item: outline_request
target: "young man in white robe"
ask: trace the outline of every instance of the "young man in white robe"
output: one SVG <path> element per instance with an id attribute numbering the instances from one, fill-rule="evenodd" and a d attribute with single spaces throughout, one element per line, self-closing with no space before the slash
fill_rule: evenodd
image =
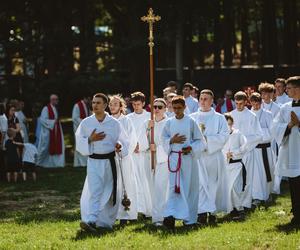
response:
<path id="1" fill-rule="evenodd" d="M 39 119 L 41 125 L 40 132 L 37 149 L 38 149 L 37 166 L 48 168 L 60 167 L 64 167 L 65 163 L 65 150 L 64 137 L 62 127 L 59 119 L 59 115 L 57 110 L 58 100 L 58 96 L 53 93 L 50 97 L 50 103 L 43 108 Z"/>
<path id="2" fill-rule="evenodd" d="M 255 162 L 253 172 L 253 177 L 252 194 L 253 204 L 256 206 L 262 202 L 266 202 L 268 200 L 273 187 L 274 174 L 275 162 L 275 155 L 271 147 L 271 143 L 273 139 L 271 129 L 273 121 L 273 117 L 271 112 L 266 110 L 262 108 L 262 99 L 260 93 L 255 92 L 250 95 L 250 102 L 252 107 L 251 111 L 255 113 L 260 123 L 262 130 L 263 134 L 263 138 L 259 143 L 254 150 L 255 156 Z"/>
<path id="3" fill-rule="evenodd" d="M 191 117 L 184 115 L 185 104 L 184 97 L 180 96 L 175 96 L 172 101 L 173 109 L 175 113 L 175 117 L 168 119 L 162 133 L 162 138 L 165 152 L 168 154 L 169 184 L 169 190 L 166 208 L 164 212 L 164 221 L 163 223 L 167 228 L 174 229 L 175 225 L 175 219 L 182 220 L 185 225 L 192 225 L 197 223 L 198 202 L 199 194 L 199 178 L 198 173 L 199 167 L 197 158 L 200 157 L 200 152 L 204 151 L 207 147 L 206 142 L 198 125 Z"/>
<path id="4" fill-rule="evenodd" d="M 190 113 L 193 113 L 197 111 L 199 107 L 198 104 L 198 100 L 193 97 L 192 98 L 191 92 L 193 91 L 193 87 L 195 87 L 190 83 L 185 83 L 183 86 L 182 92 L 185 99 L 186 106 L 187 106 Z"/>
<path id="5" fill-rule="evenodd" d="M 90 111 L 89 104 L 90 102 L 89 97 L 84 97 L 84 98 L 76 103 L 75 104 L 73 107 L 72 114 L 73 128 L 73 132 L 76 133 L 76 131 L 81 121 L 87 117 L 90 116 Z M 74 150 L 74 157 L 73 166 L 76 167 L 86 167 L 87 163 L 87 157 L 80 154 L 78 151 Z"/>
<path id="6" fill-rule="evenodd" d="M 127 154 L 128 139 L 119 122 L 114 118 L 105 112 L 108 102 L 108 97 L 101 93 L 93 95 L 92 106 L 94 114 L 84 119 L 80 124 L 76 132 L 76 149 L 83 155 L 88 156 L 87 169 L 87 175 L 81 197 L 80 205 L 81 209 L 81 221 L 80 226 L 83 231 L 96 232 L 98 227 L 112 228 L 117 216 L 120 199 L 117 182 L 118 168 L 115 159 L 115 154 L 121 152 L 125 157 Z"/>
<path id="7" fill-rule="evenodd" d="M 246 169 L 246 179 L 245 196 L 243 202 L 243 207 L 247 208 L 251 208 L 252 204 L 252 197 L 253 173 L 255 161 L 255 155 L 254 151 L 255 147 L 259 144 L 263 137 L 263 133 L 258 119 L 254 113 L 247 108 L 247 96 L 245 92 L 239 90 L 234 96 L 235 101 L 236 105 L 236 109 L 231 112 L 235 124 L 235 128 L 239 130 L 247 139 L 246 152 L 242 160 L 245 165 Z"/>
<path id="8" fill-rule="evenodd" d="M 216 223 L 216 218 L 215 213 L 218 211 L 224 211 L 226 207 L 224 201 L 224 189 L 225 163 L 225 159 L 222 150 L 229 136 L 229 129 L 225 118 L 222 114 L 218 113 L 211 107 L 214 99 L 214 95 L 212 91 L 208 89 L 205 89 L 201 91 L 199 99 L 200 109 L 196 112 L 190 115 L 196 122 L 206 139 L 208 149 L 201 153 L 199 174 L 200 186 L 199 184 L 198 222 L 206 225 L 207 213 L 210 213 L 209 218 L 209 223 Z"/>
<path id="9" fill-rule="evenodd" d="M 292 101 L 292 98 L 291 98 L 287 95 L 285 91 L 286 91 L 286 80 L 283 78 L 277 78 L 275 81 L 275 85 L 276 93 L 275 91 L 276 98 L 275 102 L 279 105 L 282 106 L 282 105 L 291 101 Z"/>
<path id="10" fill-rule="evenodd" d="M 246 137 L 238 130 L 234 128 L 234 121 L 230 113 L 225 113 L 225 118 L 227 121 L 230 131 L 229 139 L 227 141 L 222 151 L 226 158 L 227 162 L 225 169 L 226 186 L 225 190 L 227 213 L 231 213 L 230 214 L 233 220 L 242 219 L 242 211 L 244 210 L 243 205 L 243 201 L 245 197 L 246 175 L 246 169 L 242 159 L 245 153 L 247 142 Z"/>
<path id="11" fill-rule="evenodd" d="M 274 119 L 280 109 L 280 105 L 273 101 L 272 98 L 274 94 L 275 90 L 275 86 L 273 84 L 267 83 L 261 83 L 258 88 L 259 91 L 263 100 L 262 107 L 262 108 L 271 112 Z M 280 194 L 280 189 L 281 177 L 276 175 L 274 177 L 273 184 L 273 188 L 272 192 L 276 194 Z M 274 138 L 271 143 L 271 145 L 272 149 L 276 156 L 275 161 L 277 161 L 278 150 L 278 146 Z"/>
<path id="12" fill-rule="evenodd" d="M 289 181 L 291 197 L 292 209 L 293 217 L 291 221 L 291 225 L 298 227 L 300 226 L 300 153 L 300 134 L 299 130 L 300 124 L 300 76 L 287 78 L 287 90 L 289 97 L 293 99 L 293 101 L 282 105 L 280 111 L 274 120 L 273 133 L 279 146 L 279 152 L 277 164 L 276 173 L 280 176 L 288 177 Z"/>
<path id="13" fill-rule="evenodd" d="M 163 215 L 166 205 L 167 200 L 169 179 L 168 162 L 168 156 L 165 152 L 163 148 L 162 140 L 160 140 L 164 127 L 168 118 L 165 114 L 166 108 L 166 104 L 165 100 L 161 98 L 156 98 L 153 103 L 154 113 L 154 120 L 147 121 L 144 127 L 144 135 L 148 137 L 150 151 L 154 154 L 154 162 L 153 177 L 152 208 L 152 223 L 157 226 L 162 226 L 164 217 Z M 154 142 L 155 143 L 151 144 L 151 130 L 154 126 Z"/>
<path id="14" fill-rule="evenodd" d="M 18 101 L 17 106 L 16 105 L 17 111 L 16 110 L 15 114 L 19 121 L 21 129 L 20 133 L 21 133 L 23 140 L 24 143 L 27 143 L 29 141 L 28 134 L 28 122 L 26 117 L 23 111 L 24 107 L 24 101 Z"/>
<path id="15" fill-rule="evenodd" d="M 147 138 L 142 135 L 143 127 L 146 121 L 150 120 L 150 113 L 144 110 L 143 108 L 145 105 L 145 95 L 140 92 L 135 92 L 131 94 L 131 101 L 134 111 L 127 116 L 131 121 L 134 127 L 137 138 L 137 144 L 136 144 L 133 156 L 134 166 L 135 167 L 134 171 L 136 176 L 137 186 L 137 200 L 138 204 L 137 206 L 138 212 L 145 216 L 150 217 L 152 209 L 151 194 L 152 173 L 150 164 L 148 147 L 149 147 Z"/>
<path id="16" fill-rule="evenodd" d="M 125 193 L 130 201 L 130 206 L 128 211 L 121 202 L 119 205 L 117 219 L 119 219 L 122 226 L 127 224 L 128 220 L 136 220 L 138 215 L 137 208 L 137 187 L 135 171 L 133 157 L 134 152 L 137 142 L 136 133 L 133 125 L 130 119 L 126 115 L 126 104 L 124 99 L 119 95 L 109 96 L 109 109 L 113 117 L 119 121 L 121 125 L 129 139 L 128 151 L 128 155 L 124 157 L 120 157 L 118 154 L 118 159 L 121 163 L 120 174 L 118 177 L 118 185 L 121 189 L 122 199 L 125 195 Z"/>

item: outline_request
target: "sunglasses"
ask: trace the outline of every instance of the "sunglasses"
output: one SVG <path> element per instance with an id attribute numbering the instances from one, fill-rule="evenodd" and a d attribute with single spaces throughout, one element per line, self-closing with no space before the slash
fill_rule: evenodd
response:
<path id="1" fill-rule="evenodd" d="M 163 106 L 159 106 L 155 105 L 152 107 L 155 109 L 159 109 L 159 110 L 163 109 Z"/>

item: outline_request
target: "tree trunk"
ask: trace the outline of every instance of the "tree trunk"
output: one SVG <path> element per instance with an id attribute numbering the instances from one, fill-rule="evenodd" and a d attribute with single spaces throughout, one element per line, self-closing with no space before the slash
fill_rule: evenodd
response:
<path id="1" fill-rule="evenodd" d="M 214 66 L 216 67 L 220 67 L 221 65 L 221 59 L 220 55 L 221 51 L 221 33 L 220 16 L 221 12 L 220 8 L 220 1 L 218 0 L 214 0 L 214 7 L 215 11 L 214 16 Z"/>
<path id="2" fill-rule="evenodd" d="M 232 64 L 233 56 L 232 52 L 233 44 L 234 26 L 233 11 L 232 0 L 225 0 L 224 3 L 224 31 L 223 35 L 224 39 L 224 65 L 227 66 L 231 66 Z"/>
<path id="3" fill-rule="evenodd" d="M 248 28 L 248 4 L 247 0 L 241 0 L 240 10 L 240 14 L 241 32 L 241 63 L 242 65 L 247 64 L 248 64 L 251 59 L 251 50 L 249 40 L 250 40 Z"/>

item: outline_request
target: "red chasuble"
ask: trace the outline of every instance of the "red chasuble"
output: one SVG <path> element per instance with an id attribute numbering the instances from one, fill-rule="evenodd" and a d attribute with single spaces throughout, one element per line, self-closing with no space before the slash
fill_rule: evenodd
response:
<path id="1" fill-rule="evenodd" d="M 226 99 L 226 104 L 227 112 L 229 112 L 233 110 L 233 106 L 231 100 L 232 99 Z M 218 104 L 216 107 L 216 112 L 221 113 L 221 106 L 223 105 Z"/>
<path id="2" fill-rule="evenodd" d="M 79 101 L 77 104 L 79 108 L 80 114 L 80 119 L 83 119 L 87 117 L 88 115 L 86 112 L 85 107 L 84 109 L 85 103 L 84 105 L 83 101 Z"/>
<path id="3" fill-rule="evenodd" d="M 62 154 L 62 133 L 60 125 L 60 121 L 56 122 L 53 129 L 51 130 L 50 131 L 50 137 L 49 150 L 49 154 L 52 155 L 58 155 Z M 48 116 L 50 120 L 54 120 L 55 118 L 54 110 L 50 104 L 47 105 L 48 111 Z"/>

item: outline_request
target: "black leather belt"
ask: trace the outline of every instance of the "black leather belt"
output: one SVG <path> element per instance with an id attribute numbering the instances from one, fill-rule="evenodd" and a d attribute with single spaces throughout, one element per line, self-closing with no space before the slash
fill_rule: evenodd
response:
<path id="1" fill-rule="evenodd" d="M 272 177 L 271 177 L 269 161 L 268 159 L 267 148 L 271 147 L 271 143 L 262 143 L 264 144 L 259 144 L 255 147 L 257 148 L 261 148 L 262 150 L 262 154 L 264 166 L 267 180 L 267 182 L 271 182 L 272 181 Z"/>
<path id="2" fill-rule="evenodd" d="M 95 159 L 109 159 L 110 162 L 113 179 L 113 205 L 117 204 L 116 203 L 117 185 L 117 172 L 115 158 L 115 152 L 110 152 L 112 153 L 104 154 L 95 154 L 89 155 L 90 158 Z"/>
<path id="3" fill-rule="evenodd" d="M 246 190 L 245 189 L 246 183 L 246 179 L 247 173 L 244 163 L 243 164 L 242 159 L 238 159 L 236 160 L 230 159 L 229 162 L 229 164 L 235 163 L 239 163 L 238 162 L 242 164 L 242 172 L 243 186 L 242 191 Z"/>

